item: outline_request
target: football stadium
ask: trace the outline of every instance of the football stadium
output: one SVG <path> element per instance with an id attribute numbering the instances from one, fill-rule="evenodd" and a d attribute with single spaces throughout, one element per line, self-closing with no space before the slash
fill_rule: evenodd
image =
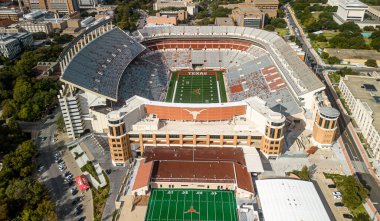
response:
<path id="1" fill-rule="evenodd" d="M 87 129 L 95 134 L 106 135 L 112 164 L 119 167 L 130 167 L 128 184 L 121 194 L 131 198 L 119 199 L 132 207 L 124 215 L 145 206 L 141 220 L 237 220 L 248 216 L 253 210 L 249 204 L 242 208 L 235 203 L 254 199 L 254 190 L 251 173 L 263 172 L 260 155 L 270 159 L 277 159 L 295 141 L 285 137 L 295 128 L 310 137 L 316 146 L 330 146 L 335 139 L 336 121 L 339 115 L 334 108 L 324 108 L 328 104 L 323 93 L 324 86 L 284 40 L 275 33 L 253 28 L 229 26 L 165 26 L 145 27 L 130 34 L 114 26 L 111 20 L 106 20 L 87 29 L 73 40 L 64 50 L 59 60 L 62 73 L 60 80 L 64 83 L 58 97 L 69 138 L 77 138 Z M 134 216 L 124 220 L 137 220 Z"/>

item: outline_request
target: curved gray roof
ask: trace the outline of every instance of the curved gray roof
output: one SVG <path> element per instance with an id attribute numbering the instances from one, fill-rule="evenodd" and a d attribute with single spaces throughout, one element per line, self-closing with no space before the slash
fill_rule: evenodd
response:
<path id="1" fill-rule="evenodd" d="M 67 83 L 72 84 L 81 89 L 91 91 L 112 100 L 117 100 L 118 92 L 118 87 L 120 79 L 124 71 L 131 61 L 145 49 L 145 47 L 136 41 L 119 28 L 114 28 L 95 39 L 79 51 L 70 62 L 62 75 L 61 80 Z"/>
<path id="2" fill-rule="evenodd" d="M 320 113 L 324 116 L 331 118 L 335 118 L 339 117 L 340 113 L 338 110 L 332 107 L 320 107 Z"/>

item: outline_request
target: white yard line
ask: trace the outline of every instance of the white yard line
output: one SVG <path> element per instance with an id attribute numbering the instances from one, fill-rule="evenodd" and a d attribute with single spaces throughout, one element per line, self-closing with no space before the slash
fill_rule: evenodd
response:
<path id="1" fill-rule="evenodd" d="M 219 103 L 221 103 L 221 99 L 219 86 L 219 82 L 217 79 L 216 84 L 217 82 L 217 87 L 218 97 Z"/>
<path id="2" fill-rule="evenodd" d="M 175 86 L 172 98 L 172 102 L 173 104 L 175 99 L 176 93 L 176 92 L 178 84 L 178 77 L 175 83 Z"/>

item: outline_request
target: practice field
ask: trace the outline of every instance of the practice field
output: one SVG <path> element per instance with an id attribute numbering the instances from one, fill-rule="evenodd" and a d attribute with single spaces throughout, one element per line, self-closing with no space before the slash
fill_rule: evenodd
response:
<path id="1" fill-rule="evenodd" d="M 166 98 L 166 102 L 185 103 L 214 103 L 227 102 L 226 93 L 223 78 L 223 73 L 220 71 L 180 71 L 176 72 L 173 72 L 171 78 Z"/>
<path id="2" fill-rule="evenodd" d="M 236 209 L 236 199 L 233 191 L 213 190 L 177 189 L 153 189 L 150 197 L 147 214 L 146 215 L 146 221 L 218 221 L 237 221 L 238 219 Z"/>

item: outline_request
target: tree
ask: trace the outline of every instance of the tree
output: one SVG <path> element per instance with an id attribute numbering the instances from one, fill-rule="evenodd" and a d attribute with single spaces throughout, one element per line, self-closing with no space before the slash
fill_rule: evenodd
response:
<path id="1" fill-rule="evenodd" d="M 376 38 L 372 40 L 371 43 L 371 47 L 376 50 L 379 51 L 380 51 L 380 38 Z"/>
<path id="2" fill-rule="evenodd" d="M 34 40 L 43 40 L 47 38 L 49 36 L 44 32 L 37 32 L 32 34 Z"/>
<path id="3" fill-rule="evenodd" d="M 329 54 L 328 53 L 323 51 L 320 56 L 322 59 L 326 59 L 329 58 Z"/>
<path id="4" fill-rule="evenodd" d="M 64 44 L 70 42 L 74 37 L 72 35 L 65 34 L 57 36 L 56 36 L 52 39 L 59 44 Z"/>
<path id="5" fill-rule="evenodd" d="M 331 56 L 333 57 L 328 57 L 327 59 L 327 63 L 330 64 L 339 64 L 340 62 L 340 60 L 335 56 Z"/>
<path id="6" fill-rule="evenodd" d="M 308 181 L 310 180 L 310 176 L 309 171 L 307 166 L 305 164 L 302 169 L 298 175 L 299 175 L 300 179 Z"/>
<path id="7" fill-rule="evenodd" d="M 275 29 L 276 28 L 272 25 L 267 25 L 263 28 L 268 31 L 274 31 Z"/>
<path id="8" fill-rule="evenodd" d="M 366 26 L 362 29 L 365 31 L 375 31 L 375 28 L 372 26 Z"/>
<path id="9" fill-rule="evenodd" d="M 348 22 L 341 24 L 339 27 L 339 31 L 342 32 L 360 33 L 361 33 L 361 30 L 359 26 L 353 22 Z"/>
<path id="10" fill-rule="evenodd" d="M 285 20 L 282 18 L 276 18 L 272 19 L 270 23 L 276 28 L 286 28 L 287 24 Z"/>
<path id="11" fill-rule="evenodd" d="M 13 97 L 16 102 L 20 104 L 23 104 L 27 102 L 33 95 L 33 91 L 32 87 L 30 83 L 21 78 L 17 79 L 15 86 L 13 90 Z"/>
<path id="12" fill-rule="evenodd" d="M 63 116 L 64 115 L 60 114 L 57 120 L 57 128 L 59 132 L 64 132 L 65 130 L 65 125 L 64 121 Z"/>
<path id="13" fill-rule="evenodd" d="M 377 64 L 376 60 L 372 59 L 368 59 L 365 63 L 366 66 L 371 67 L 378 67 Z"/>

